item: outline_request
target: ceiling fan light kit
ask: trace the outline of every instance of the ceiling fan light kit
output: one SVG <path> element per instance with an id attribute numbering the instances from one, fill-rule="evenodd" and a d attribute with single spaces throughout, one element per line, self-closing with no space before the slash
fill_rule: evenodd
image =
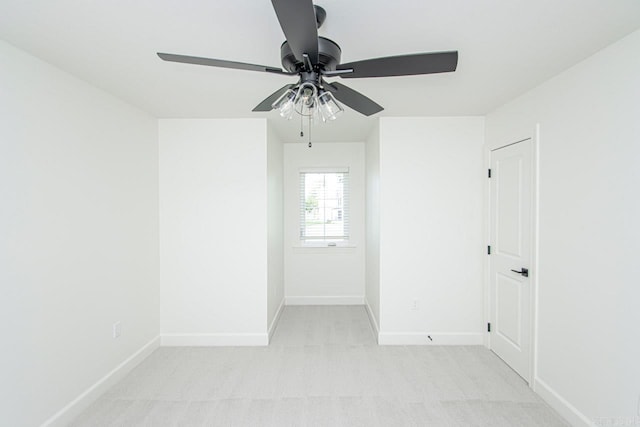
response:
<path id="1" fill-rule="evenodd" d="M 320 89 L 312 83 L 305 82 L 293 89 L 289 89 L 272 104 L 272 109 L 279 111 L 280 116 L 289 120 L 292 118 L 294 111 L 304 117 L 311 117 L 316 121 L 320 118 L 324 122 L 335 120 L 344 110 L 337 102 L 332 94 L 321 88 Z"/>
<path id="2" fill-rule="evenodd" d="M 264 112 L 276 109 L 283 118 L 291 119 L 294 112 L 315 121 L 321 120 L 325 122 L 335 120 L 343 111 L 341 103 L 366 116 L 370 116 L 383 110 L 382 106 L 360 93 L 337 82 L 327 82 L 325 78 L 365 78 L 430 74 L 456 71 L 458 56 L 457 51 L 423 53 L 368 59 L 349 63 L 341 64 L 341 48 L 336 42 L 324 37 L 319 37 L 317 31 L 326 18 L 326 12 L 322 7 L 313 5 L 312 0 L 271 0 L 277 17 L 286 39 L 280 48 L 282 68 L 223 60 L 162 53 L 158 53 L 159 57 L 166 61 L 254 71 L 299 77 L 297 84 L 286 85 L 272 94 L 255 107 L 253 111 Z"/>

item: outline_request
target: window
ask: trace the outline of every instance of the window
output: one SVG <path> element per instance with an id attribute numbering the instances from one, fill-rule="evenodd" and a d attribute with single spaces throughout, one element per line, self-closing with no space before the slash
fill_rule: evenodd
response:
<path id="1" fill-rule="evenodd" d="M 300 239 L 305 242 L 349 241 L 349 176 L 347 167 L 341 169 L 304 170 L 300 171 Z"/>

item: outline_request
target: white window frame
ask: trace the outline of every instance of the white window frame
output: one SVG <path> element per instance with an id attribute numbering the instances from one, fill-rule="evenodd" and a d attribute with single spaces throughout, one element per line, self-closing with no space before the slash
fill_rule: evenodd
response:
<path id="1" fill-rule="evenodd" d="M 350 240 L 350 193 L 351 191 L 349 167 L 320 167 L 318 168 L 303 168 L 299 169 L 299 205 L 300 205 L 298 217 L 299 231 L 298 236 L 301 247 L 351 247 Z M 305 236 L 305 229 L 306 219 L 305 212 L 306 200 L 304 174 L 330 174 L 333 173 L 341 173 L 346 174 L 345 183 L 343 189 L 343 204 L 342 215 L 346 223 L 346 233 L 342 236 L 321 236 L 316 238 Z"/>

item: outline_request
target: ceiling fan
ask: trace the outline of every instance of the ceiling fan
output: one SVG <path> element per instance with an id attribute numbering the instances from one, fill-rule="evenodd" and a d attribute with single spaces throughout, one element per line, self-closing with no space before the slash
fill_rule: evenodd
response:
<path id="1" fill-rule="evenodd" d="M 338 44 L 327 38 L 318 36 L 317 30 L 323 23 L 326 17 L 326 12 L 321 6 L 313 5 L 312 0 L 271 0 L 286 40 L 281 46 L 281 59 L 284 70 L 280 68 L 232 61 L 164 53 L 158 53 L 159 57 L 166 61 L 279 74 L 286 76 L 300 76 L 297 83 L 283 86 L 260 103 L 252 110 L 263 112 L 278 109 L 283 117 L 290 118 L 294 111 L 303 116 L 319 116 L 325 121 L 334 119 L 343 109 L 335 100 L 336 99 L 367 117 L 383 110 L 382 106 L 360 93 L 338 82 L 327 82 L 325 78 L 335 77 L 348 78 L 364 78 L 429 74 L 456 71 L 459 52 L 453 51 L 411 54 L 370 59 L 347 63 L 340 63 L 341 50 Z"/>

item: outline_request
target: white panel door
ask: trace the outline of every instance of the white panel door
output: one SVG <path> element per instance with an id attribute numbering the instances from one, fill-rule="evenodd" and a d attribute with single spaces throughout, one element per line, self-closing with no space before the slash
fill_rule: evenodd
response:
<path id="1" fill-rule="evenodd" d="M 491 319 L 490 344 L 492 350 L 526 380 L 530 382 L 531 316 L 531 299 L 530 278 L 532 231 L 532 143 L 530 139 L 491 151 L 491 233 L 490 278 Z"/>

